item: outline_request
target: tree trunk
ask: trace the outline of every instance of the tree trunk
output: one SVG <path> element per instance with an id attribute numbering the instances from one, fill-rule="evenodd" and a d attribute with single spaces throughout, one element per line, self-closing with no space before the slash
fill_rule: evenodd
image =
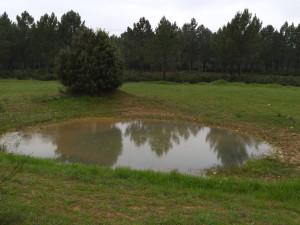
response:
<path id="1" fill-rule="evenodd" d="M 190 71 L 194 70 L 193 69 L 193 61 L 191 59 L 190 64 Z"/>
<path id="2" fill-rule="evenodd" d="M 165 82 L 166 78 L 166 71 L 164 67 L 163 69 L 163 79 Z"/>
<path id="3" fill-rule="evenodd" d="M 296 60 L 295 70 L 295 74 L 298 74 L 296 73 L 300 70 L 298 70 L 299 66 L 300 58 L 299 56 L 296 56 L 297 59 Z"/>
<path id="4" fill-rule="evenodd" d="M 230 76 L 231 75 L 233 74 L 233 66 L 231 62 L 229 69 Z"/>
<path id="5" fill-rule="evenodd" d="M 167 57 L 165 56 L 163 60 L 163 67 L 162 65 L 163 73 L 163 79 L 165 82 L 166 78 L 166 71 L 167 67 L 166 69 L 167 65 Z"/>
<path id="6" fill-rule="evenodd" d="M 206 72 L 206 61 L 203 61 L 202 70 L 204 72 Z"/>
<path id="7" fill-rule="evenodd" d="M 238 63 L 238 74 L 240 77 L 241 73 L 241 63 Z"/>

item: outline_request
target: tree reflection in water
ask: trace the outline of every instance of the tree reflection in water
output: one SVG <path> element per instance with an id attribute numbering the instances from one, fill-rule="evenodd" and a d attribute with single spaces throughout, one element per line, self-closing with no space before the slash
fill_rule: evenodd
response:
<path id="1" fill-rule="evenodd" d="M 158 155 L 156 156 L 161 156 L 168 153 L 169 150 L 172 149 L 174 144 L 180 144 L 180 139 L 188 140 L 191 135 L 196 136 L 202 127 L 196 124 L 190 124 L 178 123 L 162 121 L 137 121 L 130 123 L 127 127 L 125 131 L 125 136 L 129 136 L 131 141 L 132 141 L 138 146 L 144 145 L 144 144 L 148 143 L 153 151 Z"/>
<path id="2" fill-rule="evenodd" d="M 60 155 L 63 160 L 74 162 L 81 162 L 98 164 L 106 166 L 111 166 L 115 164 L 118 158 L 122 151 L 122 133 L 120 129 L 113 124 L 109 123 L 75 123 L 73 124 L 67 124 L 63 126 L 58 126 L 54 129 L 44 130 L 43 134 L 53 139 L 53 140 L 57 147 L 56 153 Z"/>
<path id="3" fill-rule="evenodd" d="M 12 142 L 8 146 L 11 152 L 20 152 L 28 155 L 33 153 L 33 156 L 45 158 L 57 158 L 64 161 L 90 163 L 111 167 L 124 166 L 140 169 L 142 168 L 164 170 L 177 169 L 186 172 L 192 170 L 207 169 L 216 166 L 226 166 L 241 165 L 246 160 L 254 156 L 258 156 L 266 152 L 268 146 L 257 140 L 250 137 L 240 135 L 226 130 L 204 127 L 194 123 L 174 122 L 174 121 L 142 120 L 118 123 L 111 121 L 102 121 L 90 119 L 50 126 L 39 130 L 8 134 L 6 139 L 0 140 L 0 144 L 4 141 Z"/>
<path id="4" fill-rule="evenodd" d="M 206 141 L 209 142 L 211 148 L 217 155 L 218 159 L 220 159 L 224 167 L 225 166 L 242 165 L 244 161 L 249 158 L 247 151 L 247 146 L 255 147 L 257 149 L 260 142 L 253 139 L 249 137 L 244 136 L 220 129 L 211 128 L 209 132 L 206 137 Z"/>
<path id="5" fill-rule="evenodd" d="M 147 143 L 148 143 L 153 151 L 159 156 L 166 154 L 173 148 L 174 144 L 179 145 L 181 140 L 188 140 L 192 135 L 196 137 L 202 129 L 202 127 L 196 124 L 175 123 L 169 122 L 158 122 L 136 121 L 129 124 L 126 128 L 125 135 L 130 137 L 130 140 L 134 142 L 139 147 Z M 242 165 L 244 161 L 248 159 L 249 157 L 246 146 L 258 148 L 260 142 L 249 137 L 244 136 L 221 129 L 209 128 L 205 140 L 209 145 L 211 150 L 216 153 L 216 157 L 220 160 L 224 166 Z"/>

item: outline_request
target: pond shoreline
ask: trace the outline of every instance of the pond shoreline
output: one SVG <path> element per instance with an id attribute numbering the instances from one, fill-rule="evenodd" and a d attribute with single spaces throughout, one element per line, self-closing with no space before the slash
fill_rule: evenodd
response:
<path id="1" fill-rule="evenodd" d="M 262 159 L 273 154 L 273 147 L 264 141 L 244 134 L 222 128 L 207 127 L 195 122 L 188 122 L 183 120 L 135 119 L 100 118 L 83 118 L 33 127 L 5 134 L 0 138 L 0 144 L 6 144 L 7 152 L 23 155 L 28 155 L 39 158 L 53 158 L 59 161 L 74 162 L 107 166 L 112 168 L 121 167 L 128 167 L 139 170 L 170 171 L 177 171 L 181 173 L 201 176 L 206 171 L 216 168 L 226 168 L 236 166 L 242 166 L 246 161 Z"/>
<path id="2" fill-rule="evenodd" d="M 208 126 L 214 128 L 229 130 L 238 134 L 251 136 L 265 141 L 273 147 L 273 152 L 270 157 L 291 165 L 300 170 L 300 134 L 293 132 L 289 129 L 275 128 L 263 128 L 247 123 L 225 122 L 221 124 L 203 120 L 183 112 L 172 112 L 172 113 L 163 106 L 159 107 L 149 108 L 147 106 L 140 106 L 120 111 L 118 115 L 114 116 L 93 116 L 68 118 L 52 119 L 28 125 L 22 125 L 17 128 L 12 128 L 0 131 L 0 136 L 8 132 L 18 131 L 40 128 L 38 127 L 50 126 L 63 123 L 68 123 L 74 121 L 79 121 L 93 119 L 106 122 L 111 121 L 133 120 L 138 119 L 187 122 L 194 123 L 204 126 Z"/>

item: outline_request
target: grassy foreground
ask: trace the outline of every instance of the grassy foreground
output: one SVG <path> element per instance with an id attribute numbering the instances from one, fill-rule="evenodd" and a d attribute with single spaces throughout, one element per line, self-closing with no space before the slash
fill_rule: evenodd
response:
<path id="1" fill-rule="evenodd" d="M 229 171 L 221 171 L 216 175 L 205 178 L 197 178 L 179 175 L 175 173 L 167 174 L 133 171 L 126 169 L 113 170 L 95 166 L 77 165 L 66 165 L 48 160 L 40 160 L 0 153 L 0 177 L 6 176 L 17 165 L 22 163 L 23 167 L 12 181 L 0 184 L 0 224 L 300 224 L 300 172 L 294 165 L 281 162 L 276 159 L 268 159 L 249 163 L 242 169 L 234 168 Z M 91 117 L 154 116 L 159 117 L 168 115 L 173 118 L 180 114 L 208 123 L 219 125 L 226 124 L 251 126 L 255 130 L 257 126 L 270 131 L 278 139 L 274 130 L 287 134 L 282 138 L 292 139 L 291 133 L 298 139 L 300 115 L 300 89 L 270 85 L 253 85 L 216 83 L 212 84 L 132 83 L 125 84 L 118 93 L 105 97 L 71 97 L 60 94 L 59 90 L 62 86 L 54 82 L 0 80 L 0 132 L 46 122 L 51 122 L 80 117 Z M 290 149 L 290 146 L 280 146 L 284 149 Z M 300 152 L 296 145 L 295 152 Z"/>

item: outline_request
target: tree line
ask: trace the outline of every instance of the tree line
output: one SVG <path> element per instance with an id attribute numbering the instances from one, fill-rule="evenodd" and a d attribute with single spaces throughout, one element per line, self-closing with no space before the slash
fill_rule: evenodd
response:
<path id="1" fill-rule="evenodd" d="M 110 39 L 118 48 L 126 69 L 142 71 L 161 71 L 164 76 L 170 71 L 190 71 L 219 72 L 232 74 L 253 73 L 300 74 L 300 24 L 296 25 L 285 22 L 279 30 L 270 25 L 263 27 L 260 19 L 245 9 L 234 16 L 232 20 L 215 32 L 200 24 L 194 19 L 180 27 L 174 22 L 169 21 L 166 17 L 162 18 L 156 28 L 152 28 L 150 21 L 143 17 L 119 36 L 111 35 Z M 60 50 L 65 48 L 71 44 L 73 35 L 86 26 L 79 14 L 73 11 L 66 12 L 59 21 L 54 13 L 44 15 L 37 21 L 26 11 L 16 17 L 16 22 L 11 21 L 5 12 L 0 17 L 0 70 L 21 70 L 34 69 L 53 71 L 56 56 Z"/>
<path id="2" fill-rule="evenodd" d="M 3 13 L 0 17 L 0 69 L 4 70 L 25 69 L 40 69 L 53 70 L 55 58 L 60 50 L 70 45 L 73 35 L 81 28 L 85 26 L 79 14 L 73 11 L 68 12 L 62 16 L 60 22 L 57 18 L 54 13 L 43 15 L 36 23 L 34 19 L 28 12 L 25 11 L 16 17 L 16 22 L 12 22 L 8 17 L 7 13 Z"/>
<path id="3" fill-rule="evenodd" d="M 172 70 L 196 70 L 235 73 L 252 72 L 281 73 L 296 74 L 300 72 L 300 23 L 297 27 L 293 24 L 284 23 L 280 30 L 276 30 L 271 24 L 262 28 L 262 23 L 257 16 L 253 16 L 247 9 L 242 12 L 238 12 L 233 19 L 216 32 L 213 32 L 208 28 L 203 25 L 199 25 L 194 18 L 188 23 L 184 24 L 181 28 L 163 17 L 156 28 L 153 30 L 148 20 L 142 18 L 119 37 L 114 37 L 123 54 L 125 62 L 128 68 L 139 70 L 160 70 L 164 72 Z"/>

